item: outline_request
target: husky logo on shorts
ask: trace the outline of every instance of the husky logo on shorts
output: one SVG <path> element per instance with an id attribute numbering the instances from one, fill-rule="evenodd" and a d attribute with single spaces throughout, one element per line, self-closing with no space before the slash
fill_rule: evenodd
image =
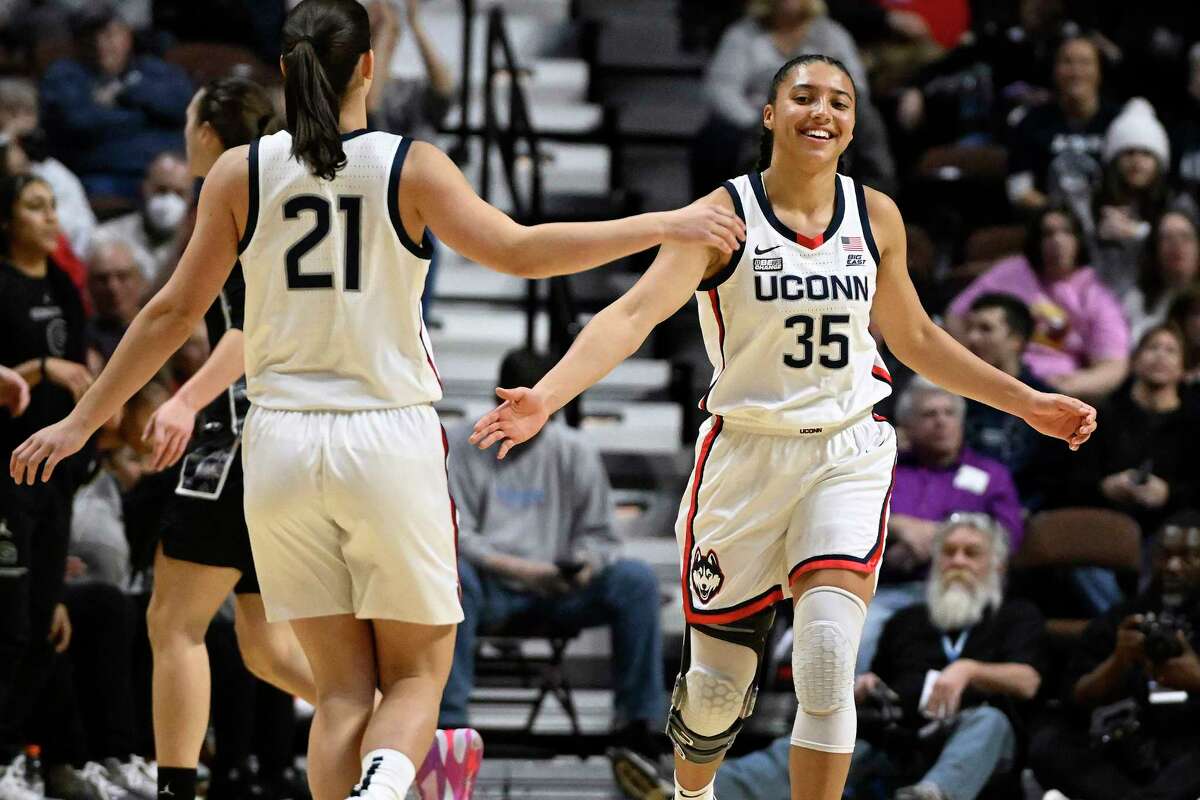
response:
<path id="1" fill-rule="evenodd" d="M 704 555 L 697 546 L 693 556 L 691 571 L 691 580 L 694 591 L 702 603 L 708 603 L 720 590 L 724 581 L 724 576 L 721 570 L 717 556 L 711 549 Z"/>

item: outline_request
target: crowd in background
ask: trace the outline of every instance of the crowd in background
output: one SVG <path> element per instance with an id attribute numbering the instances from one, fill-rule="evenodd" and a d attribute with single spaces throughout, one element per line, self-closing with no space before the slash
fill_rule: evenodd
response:
<path id="1" fill-rule="evenodd" d="M 1164 572 L 1189 593 L 1200 587 L 1199 460 L 1192 451 L 1200 424 L 1200 19 L 1175 0 L 1128 3 L 1061 0 L 751 0 L 685 16 L 691 46 L 713 48 L 704 83 L 711 109 L 693 144 L 692 183 L 697 196 L 756 163 L 766 87 L 779 64 L 801 52 L 817 50 L 842 59 L 856 82 L 858 124 L 843 170 L 895 197 L 908 220 L 913 274 L 929 311 L 981 358 L 1034 386 L 1080 396 L 1100 408 L 1098 434 L 1077 454 L 1041 439 L 1011 418 L 918 381 L 906 386 L 900 365 L 892 415 L 903 436 L 885 558 L 858 669 L 870 675 L 890 623 L 923 602 L 949 517 L 962 511 L 987 515 L 1005 535 L 1004 553 L 1019 554 L 1031 515 L 1072 506 L 1112 509 L 1134 520 L 1144 543 L 1141 575 L 1081 566 L 1056 574 L 1055 593 L 1030 593 L 1044 616 L 1095 617 L 1085 637 L 1093 663 L 1064 670 L 1030 655 L 1043 680 L 1035 693 L 1056 709 L 1046 723 L 1043 702 L 1004 709 L 1015 739 L 1004 768 L 1031 762 L 1069 796 L 1191 798 L 1200 793 L 1197 748 L 1131 767 L 1128 785 L 1113 778 L 1076 787 L 1043 748 L 1075 746 L 1091 708 L 1191 687 L 1191 700 L 1155 703 L 1142 728 L 1165 739 L 1179 715 L 1200 711 L 1200 665 L 1194 650 L 1200 607 L 1186 607 L 1182 651 L 1159 661 L 1145 654 L 1144 612 L 1162 613 Z M 220 13 L 198 14 L 192 2 L 3 1 L 0 10 L 0 358 L 3 380 L 28 386 L 28 406 L 15 398 L 0 414 L 0 440 L 6 453 L 36 429 L 65 415 L 98 373 L 150 292 L 167 280 L 188 233 L 194 185 L 182 149 L 186 109 L 198 85 L 187 41 L 221 41 L 256 55 L 270 81 L 285 4 L 220 0 Z M 159 520 L 178 475 L 149 470 L 142 432 L 150 415 L 204 360 L 209 344 L 201 331 L 46 487 L 0 486 L 0 766 L 29 762 L 26 744 L 38 742 L 42 769 L 66 797 L 119 797 L 117 778 L 151 759 L 145 612 Z M 497 624 L 537 598 L 582 598 L 578 624 L 634 625 L 624 649 L 616 636 L 619 722 L 654 726 L 666 694 L 638 692 L 663 675 L 641 642 L 661 648 L 657 619 L 628 621 L 624 604 L 605 598 L 645 588 L 645 566 L 614 559 L 606 479 L 594 453 L 561 432 L 564 466 L 513 473 L 530 491 L 491 486 L 466 453 L 450 466 L 455 489 L 489 499 L 464 527 L 465 597 L 486 624 Z M 295 722 L 291 699 L 255 681 L 241 665 L 228 615 L 209 632 L 217 680 L 212 798 L 248 796 L 246 785 L 294 791 L 289 742 Z M 386 64 L 406 23 L 415 36 L 427 78 L 374 82 L 369 102 L 375 127 L 433 138 L 452 101 L 455 81 L 422 29 L 418 2 L 370 2 L 379 63 Z M 471 653 L 458 652 L 445 724 L 464 724 Z M 505 519 L 557 526 L 538 553 L 518 550 Z M 971 798 L 964 788 L 927 782 L 922 798 Z M 1152 546 L 1161 535 L 1177 553 L 1168 559 Z M 517 512 L 556 503 L 530 519 Z"/>

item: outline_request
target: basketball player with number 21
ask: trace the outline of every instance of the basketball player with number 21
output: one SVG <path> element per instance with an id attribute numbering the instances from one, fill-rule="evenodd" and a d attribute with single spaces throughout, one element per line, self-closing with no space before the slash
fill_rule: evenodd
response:
<path id="1" fill-rule="evenodd" d="M 809 54 L 789 61 L 775 74 L 763 113 L 763 157 L 758 171 L 729 181 L 701 201 L 736 212 L 746 222 L 747 240 L 731 257 L 702 244 L 665 244 L 654 263 L 632 289 L 589 321 L 561 362 L 533 388 L 498 388 L 502 404 L 477 422 L 471 441 L 483 449 L 500 442 L 499 457 L 536 434 L 549 416 L 637 350 L 650 331 L 695 296 L 714 379 L 699 405 L 711 414 L 698 431 L 695 466 L 677 518 L 687 636 L 667 728 L 676 750 L 675 799 L 711 800 L 716 769 L 754 703 L 754 681 L 776 602 L 791 596 L 794 614 L 793 675 L 799 704 L 789 757 L 792 800 L 834 800 L 841 797 L 856 733 L 853 676 L 857 647 L 881 558 L 896 457 L 895 432 L 872 408 L 892 390 L 869 327 L 873 319 L 893 353 L 914 370 L 952 391 L 1021 417 L 1037 430 L 1078 449 L 1096 428 L 1095 409 L 1074 398 L 1037 392 L 977 359 L 928 318 L 907 275 L 905 228 L 892 200 L 837 173 L 838 160 L 853 136 L 856 88 L 845 67 L 834 59 Z"/>

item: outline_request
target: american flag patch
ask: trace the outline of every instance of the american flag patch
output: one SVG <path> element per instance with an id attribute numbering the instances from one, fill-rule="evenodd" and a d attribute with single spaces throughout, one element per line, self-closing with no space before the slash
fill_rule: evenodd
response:
<path id="1" fill-rule="evenodd" d="M 842 249 L 851 252 L 861 252 L 863 249 L 862 237 L 858 236 L 840 236 Z"/>

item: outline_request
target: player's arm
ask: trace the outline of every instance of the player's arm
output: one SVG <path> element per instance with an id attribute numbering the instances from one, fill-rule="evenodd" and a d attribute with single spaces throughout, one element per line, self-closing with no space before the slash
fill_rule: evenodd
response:
<path id="1" fill-rule="evenodd" d="M 945 331 L 932 322 L 922 306 L 908 273 L 905 228 L 899 211 L 888 196 L 867 188 L 868 213 L 880 254 L 877 289 L 872 310 L 873 319 L 891 350 L 904 364 L 951 392 L 982 402 L 1023 419 L 1040 432 L 1066 440 L 1073 450 L 1084 443 L 1095 428 L 1095 410 L 1081 401 L 1061 395 L 1041 393 L 977 358 Z"/>
<path id="2" fill-rule="evenodd" d="M 666 245 L 648 270 L 627 293 L 601 311 L 586 325 L 561 361 L 534 388 L 498 389 L 497 394 L 506 402 L 478 421 L 470 440 L 483 450 L 502 440 L 498 456 L 502 459 L 513 446 L 529 439 L 538 432 L 552 414 L 599 380 L 638 349 L 655 326 L 686 304 L 703 278 L 715 271 L 728 259 L 714 249 L 698 245 Z"/>
<path id="3" fill-rule="evenodd" d="M 454 163 L 436 147 L 422 142 L 413 142 L 402 169 L 400 196 L 401 219 L 416 242 L 426 226 L 452 249 L 470 259 L 501 272 L 529 278 L 569 274 L 593 268 L 665 242 L 701 244 L 731 254 L 745 236 L 744 225 L 729 204 L 724 205 L 704 199 L 680 210 L 642 214 L 617 220 L 581 223 L 553 223 L 531 226 L 521 225 L 480 198 Z"/>
<path id="4" fill-rule="evenodd" d="M 10 471 L 16 481 L 35 482 L 39 464 L 45 461 L 44 480 L 49 478 L 56 463 L 77 451 L 103 422 L 113 416 L 135 392 L 146 384 L 187 339 L 217 295 L 237 258 L 238 228 L 233 209 L 246 204 L 248 195 L 247 146 L 226 150 L 210 172 L 201 193 L 194 232 L 170 280 L 136 316 L 104 370 L 67 418 L 35 434 L 11 454 Z"/>

